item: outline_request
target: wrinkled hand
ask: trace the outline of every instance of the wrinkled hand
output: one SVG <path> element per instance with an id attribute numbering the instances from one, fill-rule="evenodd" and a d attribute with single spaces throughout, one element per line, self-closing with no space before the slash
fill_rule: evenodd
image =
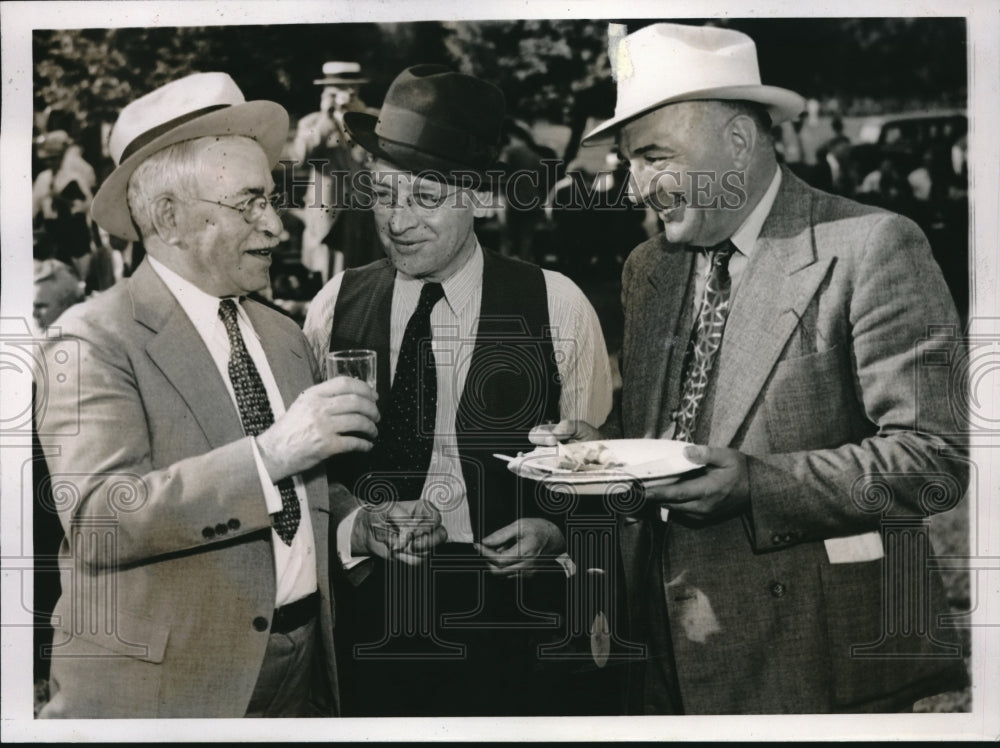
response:
<path id="1" fill-rule="evenodd" d="M 374 555 L 386 560 L 398 560 L 410 565 L 417 565 L 424 562 L 432 549 L 447 540 L 447 532 L 442 525 L 440 511 L 424 501 L 403 501 L 377 510 L 362 508 L 357 514 L 351 536 L 352 555 Z"/>
<path id="2" fill-rule="evenodd" d="M 257 445 L 266 469 L 274 482 L 308 469 L 334 454 L 356 451 L 369 451 L 376 434 L 379 415 L 371 388 L 365 383 L 349 377 L 336 377 L 311 387 L 300 394 L 284 414 L 269 428 L 257 437 Z"/>
<path id="3" fill-rule="evenodd" d="M 659 502 L 665 505 L 671 513 L 675 512 L 699 519 L 706 519 L 718 516 L 739 514 L 749 506 L 749 482 L 746 456 L 734 449 L 692 445 L 685 448 L 684 454 L 690 461 L 705 465 L 706 470 L 687 480 L 683 479 L 670 485 L 646 488 L 646 502 Z"/>
<path id="4" fill-rule="evenodd" d="M 534 444 L 542 446 L 554 446 L 559 443 L 573 441 L 588 441 L 600 439 L 600 435 L 597 429 L 584 421 L 563 420 L 556 424 L 544 424 L 533 427 L 529 433 L 528 439 Z"/>
<path id="5" fill-rule="evenodd" d="M 510 577 L 519 574 L 530 576 L 538 569 L 548 565 L 554 557 L 562 553 L 566 548 L 565 540 L 559 528 L 549 520 L 538 518 L 522 518 L 492 533 L 474 545 L 487 562 L 491 572 L 496 576 Z"/>

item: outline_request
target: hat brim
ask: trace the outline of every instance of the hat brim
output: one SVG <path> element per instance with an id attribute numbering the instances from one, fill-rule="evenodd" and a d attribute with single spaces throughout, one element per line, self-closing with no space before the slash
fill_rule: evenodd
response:
<path id="1" fill-rule="evenodd" d="M 498 160 L 487 169 L 482 169 L 452 161 L 415 148 L 411 145 L 380 137 L 375 131 L 378 117 L 362 112 L 345 112 L 344 124 L 349 135 L 363 148 L 374 156 L 410 172 L 438 177 L 448 183 L 474 187 L 486 190 L 493 189 L 505 181 L 506 164 Z M 469 185 L 469 178 L 473 174 L 481 180 L 477 185 Z"/>
<path id="2" fill-rule="evenodd" d="M 137 167 L 156 152 L 174 144 L 202 137 L 246 136 L 257 141 L 264 151 L 271 167 L 279 161 L 288 133 L 289 115 L 281 105 L 268 101 L 252 101 L 220 109 L 188 121 L 164 133 L 143 146 L 122 162 L 103 183 L 94 198 L 91 208 L 92 219 L 111 234 L 132 241 L 138 240 L 139 236 L 131 217 L 126 198 L 128 181 Z"/>
<path id="3" fill-rule="evenodd" d="M 349 78 L 328 77 L 330 78 L 314 79 L 313 84 L 323 86 L 357 86 L 369 83 L 370 79 L 366 78 Z"/>
<path id="4" fill-rule="evenodd" d="M 763 105 L 768 111 L 775 125 L 795 117 L 805 109 L 805 99 L 800 95 L 787 89 L 777 87 L 760 85 L 743 85 L 702 89 L 659 100 L 650 104 L 616 116 L 600 125 L 584 136 L 581 142 L 585 145 L 592 145 L 602 135 L 609 136 L 617 132 L 620 127 L 634 119 L 667 104 L 697 100 L 711 100 L 748 101 Z"/>

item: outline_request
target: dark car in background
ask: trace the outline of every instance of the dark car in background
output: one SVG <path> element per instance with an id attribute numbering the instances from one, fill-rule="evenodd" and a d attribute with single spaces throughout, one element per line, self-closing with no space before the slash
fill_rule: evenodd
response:
<path id="1" fill-rule="evenodd" d="M 870 117 L 861 124 L 856 143 L 850 151 L 859 175 L 863 176 L 879 168 L 883 161 L 890 160 L 898 172 L 905 175 L 920 166 L 929 152 L 938 153 L 942 159 L 961 136 L 968 132 L 967 113 L 962 109 L 949 109 Z"/>

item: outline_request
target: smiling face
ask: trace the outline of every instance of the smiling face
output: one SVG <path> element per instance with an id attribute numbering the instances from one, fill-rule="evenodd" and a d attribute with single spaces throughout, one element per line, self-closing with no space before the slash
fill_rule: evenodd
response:
<path id="1" fill-rule="evenodd" d="M 208 144 L 198 155 L 197 200 L 178 198 L 173 201 L 178 252 L 170 252 L 172 269 L 207 293 L 220 297 L 233 295 L 238 296 L 265 289 L 270 281 L 271 249 L 278 244 L 282 226 L 279 216 L 269 205 L 255 222 L 248 223 L 239 211 L 213 203 L 240 206 L 255 196 L 268 195 L 274 188 L 267 157 L 258 144 L 245 138 L 219 138 Z"/>
<path id="2" fill-rule="evenodd" d="M 376 162 L 373 170 L 374 214 L 380 240 L 398 272 L 410 277 L 440 282 L 451 276 L 469 260 L 477 245 L 474 229 L 474 220 L 486 203 L 487 196 L 405 171 L 380 160 Z"/>
<path id="3" fill-rule="evenodd" d="M 666 105 L 628 123 L 622 129 L 619 139 L 620 152 L 629 161 L 633 182 L 639 193 L 636 197 L 654 208 L 663 222 L 666 238 L 671 242 L 709 246 L 729 237 L 745 215 L 745 207 L 727 187 L 738 183 L 739 159 L 734 155 L 740 144 L 733 143 L 733 111 L 715 102 L 692 101 Z"/>

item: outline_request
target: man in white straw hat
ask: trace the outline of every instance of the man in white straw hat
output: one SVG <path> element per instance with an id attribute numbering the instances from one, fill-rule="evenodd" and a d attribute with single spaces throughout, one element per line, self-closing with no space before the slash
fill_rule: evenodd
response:
<path id="1" fill-rule="evenodd" d="M 112 235 L 144 242 L 148 256 L 131 277 L 59 318 L 63 337 L 47 342 L 45 362 L 52 376 L 38 429 L 51 471 L 52 492 L 67 537 L 61 549 L 63 596 L 55 609 L 50 698 L 42 717 L 214 717 L 322 715 L 337 712 L 337 686 L 327 565 L 328 493 L 323 460 L 334 453 L 369 450 L 379 416 L 367 385 L 340 377 L 321 383 L 306 340 L 293 322 L 246 297 L 268 286 L 271 252 L 281 233 L 270 170 L 278 158 L 289 125 L 286 111 L 271 101 L 247 101 L 232 79 L 224 73 L 197 73 L 158 88 L 124 107 L 110 136 L 110 149 L 118 166 L 93 199 L 93 218 Z"/>
<path id="2" fill-rule="evenodd" d="M 923 234 L 905 218 L 814 190 L 776 163 L 770 127 L 799 113 L 805 102 L 793 92 L 760 84 L 754 41 L 742 33 L 721 28 L 659 23 L 626 35 L 612 52 L 618 87 L 616 115 L 586 137 L 613 133 L 630 164 L 637 196 L 658 212 L 664 231 L 632 251 L 622 274 L 625 315 L 622 399 L 602 435 L 690 441 L 686 456 L 705 466 L 671 485 L 646 488 L 644 509 L 620 522 L 620 540 L 632 636 L 646 644 L 648 656 L 629 683 L 630 709 L 646 714 L 908 711 L 917 698 L 963 685 L 966 675 L 956 636 L 939 624 L 948 609 L 937 572 L 927 568 L 926 515 L 954 507 L 966 490 L 967 471 L 961 417 L 963 379 L 957 363 L 958 316 Z M 562 424 L 534 437 L 542 443 L 572 431 L 595 436 L 584 424 Z"/>

